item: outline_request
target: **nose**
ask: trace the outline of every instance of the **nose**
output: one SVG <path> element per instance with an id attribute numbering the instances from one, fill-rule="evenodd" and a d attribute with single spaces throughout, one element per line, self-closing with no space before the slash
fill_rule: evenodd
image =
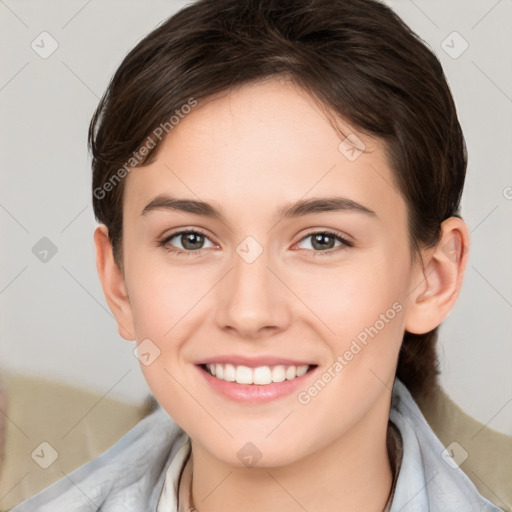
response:
<path id="1" fill-rule="evenodd" d="M 293 295 L 285 284 L 286 279 L 276 269 L 276 265 L 271 262 L 267 252 L 265 250 L 252 261 L 242 253 L 234 252 L 232 260 L 233 266 L 230 271 L 222 280 L 217 287 L 216 308 L 216 322 L 220 329 L 227 331 L 231 331 L 238 337 L 249 340 L 254 340 L 263 338 L 286 329 L 290 324 L 292 313 L 290 305 Z"/>

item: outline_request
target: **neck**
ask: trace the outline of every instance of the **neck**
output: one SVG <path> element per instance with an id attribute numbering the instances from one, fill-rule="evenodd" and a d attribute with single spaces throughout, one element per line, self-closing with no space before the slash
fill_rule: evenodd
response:
<path id="1" fill-rule="evenodd" d="M 242 468 L 229 465 L 217 459 L 193 441 L 190 463 L 192 474 L 192 493 L 193 505 L 197 512 L 222 512 L 229 510 L 280 512 L 284 510 L 292 512 L 354 512 L 382 512 L 390 494 L 393 476 L 387 449 L 387 431 L 389 415 L 389 397 L 385 394 L 360 421 L 332 443 L 320 450 L 284 466 Z"/>

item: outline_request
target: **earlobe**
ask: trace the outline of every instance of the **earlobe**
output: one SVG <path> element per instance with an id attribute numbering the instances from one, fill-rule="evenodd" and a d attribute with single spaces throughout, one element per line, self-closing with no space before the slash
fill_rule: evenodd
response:
<path id="1" fill-rule="evenodd" d="M 435 248 L 428 249 L 423 254 L 423 266 L 419 268 L 413 290 L 409 295 L 410 300 L 407 313 L 405 329 L 410 333 L 421 334 L 428 332 L 439 326 L 448 315 L 454 306 L 459 295 L 461 289 L 469 251 L 469 235 L 468 230 L 463 220 L 457 217 L 451 217 L 442 223 L 442 233 L 441 238 Z"/>
<path id="2" fill-rule="evenodd" d="M 126 290 L 123 273 L 115 261 L 113 255 L 112 247 L 107 228 L 104 224 L 97 226 L 94 235 L 94 240 L 96 248 L 96 264 L 103 291 L 110 309 L 116 320 L 119 334 L 125 339 L 129 341 L 135 341 L 135 334 L 133 318 L 130 302 Z"/>

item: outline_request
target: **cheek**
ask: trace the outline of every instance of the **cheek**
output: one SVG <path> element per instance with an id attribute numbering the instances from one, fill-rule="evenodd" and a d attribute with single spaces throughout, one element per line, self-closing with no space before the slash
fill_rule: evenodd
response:
<path id="1" fill-rule="evenodd" d="M 406 286 L 404 272 L 393 270 L 393 264 L 388 265 L 382 255 L 372 261 L 359 261 L 336 268 L 324 268 L 297 276 L 297 280 L 290 286 L 295 291 L 297 296 L 310 308 L 315 317 L 323 322 L 327 330 L 336 335 L 357 335 L 357 330 L 372 325 L 397 302 L 402 303 Z M 389 313 L 394 317 L 397 307 Z"/>
<path id="2" fill-rule="evenodd" d="M 404 324 L 405 297 L 407 286 L 405 269 L 407 262 L 391 258 L 387 258 L 381 254 L 370 257 L 364 262 L 360 260 L 352 265 L 315 274 L 302 281 L 301 293 L 305 303 L 314 314 L 315 324 L 324 334 L 324 338 L 329 348 L 331 361 L 325 361 L 329 368 L 341 355 L 344 378 L 335 380 L 340 383 L 350 376 L 351 380 L 360 381 L 364 388 L 370 379 L 376 380 L 373 374 L 381 375 L 384 380 L 392 374 L 403 336 Z M 332 371 L 340 376 L 341 367 L 339 363 Z"/>
<path id="3" fill-rule="evenodd" d="M 154 395 L 172 417 L 190 423 L 190 397 L 181 385 L 187 379 L 187 361 L 183 360 L 183 349 L 192 331 L 190 322 L 194 322 L 194 306 L 205 292 L 190 279 L 190 272 L 180 272 L 179 268 L 163 267 L 158 263 L 151 263 L 146 259 L 137 269 L 133 265 L 129 286 L 129 290 L 137 340 L 142 348 L 146 343 L 146 349 L 139 350 L 140 368 L 149 387 Z M 144 362 L 143 351 L 150 352 L 154 358 L 148 365 Z"/>
<path id="4" fill-rule="evenodd" d="M 171 265 L 161 255 L 153 258 L 147 255 L 141 254 L 132 258 L 131 265 L 126 274 L 130 277 L 127 284 L 138 340 L 140 336 L 153 338 L 157 340 L 172 337 L 172 331 L 176 325 L 186 322 L 189 316 L 193 316 L 193 310 L 195 306 L 211 286 L 212 277 L 207 270 L 199 266 Z"/>

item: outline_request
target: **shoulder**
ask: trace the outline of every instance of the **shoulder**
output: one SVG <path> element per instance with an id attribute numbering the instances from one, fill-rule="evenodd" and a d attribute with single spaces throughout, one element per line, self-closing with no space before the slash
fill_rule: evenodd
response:
<path id="1" fill-rule="evenodd" d="M 165 467 L 179 449 L 188 439 L 187 435 L 169 416 L 159 405 L 154 411 L 139 422 L 108 450 L 22 503 L 12 509 L 11 512 L 27 512 L 36 510 L 40 512 L 53 512 L 57 510 L 66 510 L 70 512 L 79 512 L 103 510 L 107 512 L 148 510 L 148 504 L 156 502 L 165 471 Z"/>
<path id="2" fill-rule="evenodd" d="M 390 414 L 390 421 L 394 423 L 400 432 L 403 446 L 402 461 L 390 512 L 401 510 L 405 512 L 411 510 L 422 512 L 464 512 L 472 510 L 482 512 L 500 512 L 499 508 L 479 493 L 474 484 L 459 466 L 458 453 L 454 452 L 453 446 L 445 447 L 436 435 L 407 389 L 400 380 L 396 378 L 393 391 Z"/>

